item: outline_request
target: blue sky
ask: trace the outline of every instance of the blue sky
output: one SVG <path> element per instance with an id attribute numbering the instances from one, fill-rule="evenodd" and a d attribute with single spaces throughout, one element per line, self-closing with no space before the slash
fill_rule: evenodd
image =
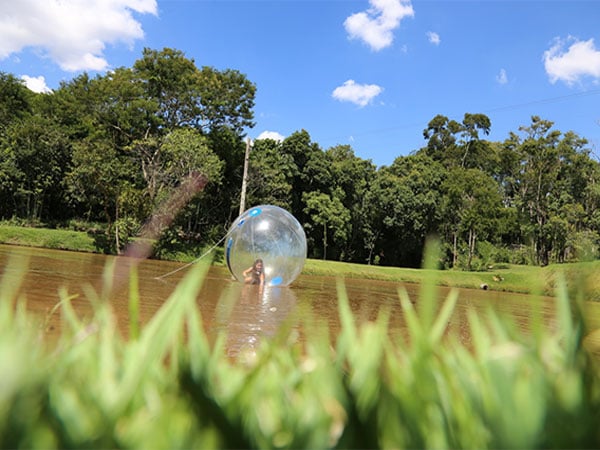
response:
<path id="1" fill-rule="evenodd" d="M 421 133 L 437 113 L 461 122 L 465 113 L 485 113 L 493 123 L 488 139 L 502 141 L 521 126 L 530 126 L 532 114 L 553 122 L 555 130 L 572 131 L 587 139 L 594 154 L 600 156 L 600 1 L 594 0 L 478 0 L 199 0 L 22 0 L 0 2 L 0 70 L 22 77 L 32 90 L 40 91 L 57 88 L 61 80 L 70 80 L 82 72 L 103 74 L 115 67 L 131 67 L 145 46 L 154 49 L 169 47 L 181 50 L 199 66 L 239 70 L 257 85 L 254 128 L 247 131 L 252 140 L 267 136 L 281 138 L 304 128 L 323 149 L 339 144 L 350 144 L 357 156 L 384 166 L 426 144 Z"/>

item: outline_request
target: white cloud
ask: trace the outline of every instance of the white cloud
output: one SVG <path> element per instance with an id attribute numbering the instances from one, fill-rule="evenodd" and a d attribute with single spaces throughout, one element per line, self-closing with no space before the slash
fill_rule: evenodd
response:
<path id="1" fill-rule="evenodd" d="M 383 88 L 374 84 L 366 85 L 368 84 L 358 84 L 353 80 L 348 80 L 342 84 L 344 85 L 338 87 L 332 92 L 332 97 L 340 101 L 347 101 L 363 107 L 370 103 L 373 99 L 383 91 Z"/>
<path id="2" fill-rule="evenodd" d="M 553 84 L 557 81 L 562 81 L 569 85 L 580 82 L 585 76 L 594 77 L 596 81 L 600 81 L 600 51 L 594 47 L 594 40 L 582 41 L 576 39 L 571 36 L 566 39 L 561 39 L 557 38 L 552 46 L 549 50 L 545 51 L 543 57 L 545 70 Z M 570 46 L 565 50 L 565 48 L 570 42 Z"/>
<path id="3" fill-rule="evenodd" d="M 264 131 L 256 138 L 257 140 L 264 139 L 271 139 L 276 141 L 279 142 L 284 141 L 285 137 L 279 133 L 274 131 Z"/>
<path id="4" fill-rule="evenodd" d="M 46 84 L 44 76 L 32 77 L 24 75 L 20 77 L 25 83 L 26 87 L 32 91 L 38 93 L 48 93 L 52 91 Z"/>
<path id="5" fill-rule="evenodd" d="M 429 42 L 435 45 L 439 45 L 441 42 L 441 40 L 439 34 L 434 32 L 432 32 L 430 31 L 426 33 L 428 38 Z"/>
<path id="6" fill-rule="evenodd" d="M 351 39 L 360 39 L 367 43 L 373 50 L 378 51 L 391 45 L 393 41 L 393 31 L 399 27 L 401 20 L 407 17 L 414 17 L 414 12 L 410 0 L 369 0 L 371 7 L 363 12 L 356 13 L 348 17 L 344 23 L 345 28 Z"/>
<path id="7" fill-rule="evenodd" d="M 135 40 L 143 38 L 143 31 L 139 22 L 132 17 L 132 12 L 157 15 L 157 0 L 19 0 L 17 1 L 0 1 L 0 60 L 31 47 L 56 63 L 65 71 L 94 70 L 105 70 L 109 65 L 103 54 L 106 44 L 124 43 L 131 46 Z"/>
<path id="8" fill-rule="evenodd" d="M 499 73 L 496 77 L 496 81 L 500 84 L 503 85 L 508 83 L 508 78 L 506 70 L 503 68 L 502 68 Z"/>

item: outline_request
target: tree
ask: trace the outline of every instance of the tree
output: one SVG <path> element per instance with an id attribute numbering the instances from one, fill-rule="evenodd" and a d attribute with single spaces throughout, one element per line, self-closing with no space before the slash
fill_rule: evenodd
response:
<path id="1" fill-rule="evenodd" d="M 488 136 L 491 128 L 491 121 L 485 114 L 475 114 L 465 113 L 462 124 L 460 144 L 462 156 L 460 160 L 460 167 L 465 168 L 478 168 L 484 170 L 488 167 L 487 159 L 492 152 L 488 143 L 480 138 L 479 133 L 482 132 Z"/>
<path id="2" fill-rule="evenodd" d="M 220 71 L 208 66 L 203 66 L 200 72 L 199 90 L 202 107 L 202 118 L 204 125 L 204 129 L 213 129 L 221 127 L 228 127 L 241 136 L 245 128 L 253 128 L 255 124 L 253 120 L 254 116 L 253 111 L 256 86 L 247 79 L 245 75 L 236 70 L 228 69 Z"/>
<path id="3" fill-rule="evenodd" d="M 405 202 L 409 202 L 412 196 L 410 190 L 401 184 L 399 178 L 386 167 L 378 171 L 366 194 L 366 212 L 369 219 L 368 226 L 365 232 L 365 246 L 368 250 L 368 263 L 375 262 L 376 264 L 395 265 L 400 259 L 397 248 L 403 248 L 404 240 L 401 235 L 403 224 L 403 214 Z"/>
<path id="4" fill-rule="evenodd" d="M 5 130 L 5 134 L 3 157 L 4 178 L 9 182 L 4 186 L 9 186 L 13 191 L 15 205 L 14 214 L 32 221 L 37 221 L 50 217 L 51 211 L 55 218 L 61 215 L 63 194 L 62 185 L 63 178 L 70 165 L 70 146 L 58 125 L 48 118 L 37 115 L 32 115 L 25 120 L 15 122 Z M 59 207 L 57 211 L 54 207 Z"/>
<path id="5" fill-rule="evenodd" d="M 348 237 L 348 226 L 350 219 L 350 213 L 343 205 L 339 198 L 340 192 L 336 192 L 337 195 L 332 196 L 316 191 L 303 193 L 303 200 L 306 205 L 305 209 L 305 213 L 309 215 L 312 223 L 322 226 L 322 243 L 323 247 L 322 258 L 327 259 L 328 235 L 331 230 L 333 239 L 337 242 L 344 242 Z M 308 227 L 312 228 L 312 225 Z"/>
<path id="6" fill-rule="evenodd" d="M 379 169 L 366 195 L 367 215 L 371 223 L 367 237 L 372 237 L 366 244 L 372 248 L 371 255 L 377 253 L 383 264 L 419 267 L 422 262 L 422 253 L 427 237 L 438 229 L 440 213 L 440 185 L 445 175 L 445 169 L 422 152 L 417 154 L 397 158 L 391 166 Z"/>
<path id="7" fill-rule="evenodd" d="M 522 139 L 516 135 L 512 135 L 507 145 L 514 146 L 519 156 L 519 166 L 515 168 L 518 172 L 515 176 L 518 188 L 518 204 L 522 214 L 528 219 L 529 229 L 532 235 L 537 262 L 544 265 L 549 263 L 549 243 L 546 238 L 545 227 L 549 219 L 549 203 L 555 191 L 560 164 L 558 145 L 561 133 L 555 130 L 551 130 L 553 123 L 533 115 L 531 126 L 527 127 L 523 126 L 518 129 L 525 134 Z"/>
<path id="8" fill-rule="evenodd" d="M 347 261 L 362 262 L 369 261 L 369 257 L 365 250 L 364 244 L 369 220 L 366 210 L 365 195 L 376 173 L 376 168 L 370 160 L 365 160 L 355 156 L 353 149 L 347 145 L 339 145 L 329 148 L 325 153 L 325 160 L 329 163 L 331 175 L 331 183 L 330 192 L 338 191 L 343 205 L 350 212 L 349 237 L 343 242 L 339 241 L 335 243 L 336 259 Z M 341 246 L 342 242 L 346 245 Z"/>
<path id="9" fill-rule="evenodd" d="M 253 143 L 250 155 L 248 189 L 248 203 L 252 205 L 265 204 L 272 204 L 288 210 L 291 206 L 291 196 L 294 165 L 291 155 L 281 152 L 281 143 L 271 139 L 259 139 Z"/>
<path id="10" fill-rule="evenodd" d="M 224 162 L 210 149 L 210 140 L 197 130 L 190 128 L 181 128 L 174 131 L 165 137 L 161 150 L 164 166 L 162 172 L 164 176 L 161 185 L 161 201 L 172 195 L 175 189 L 179 187 L 182 182 L 198 175 L 202 175 L 208 185 L 221 186 L 223 179 Z M 202 217 L 210 214 L 209 209 L 200 207 L 207 194 L 203 190 L 191 197 L 189 203 L 180 211 L 169 211 L 175 218 L 172 228 L 177 230 L 177 234 L 186 242 L 194 241 L 199 235 L 200 223 L 208 222 L 208 217 Z"/>
<path id="11" fill-rule="evenodd" d="M 454 120 L 449 120 L 447 116 L 437 115 L 429 122 L 427 127 L 423 132 L 423 137 L 428 141 L 426 147 L 423 149 L 427 156 L 431 157 L 434 161 L 443 161 L 449 159 L 448 155 L 456 154 L 456 143 L 457 139 L 455 135 L 461 131 L 461 127 L 459 123 Z"/>
<path id="12" fill-rule="evenodd" d="M 210 141 L 196 130 L 189 128 L 180 128 L 175 130 L 165 137 L 162 146 L 162 152 L 164 156 L 164 185 L 171 187 L 177 186 L 183 179 L 196 172 L 203 174 L 210 182 L 218 184 L 222 182 L 223 163 L 220 159 L 209 147 Z"/>
<path id="13" fill-rule="evenodd" d="M 491 121 L 486 115 L 466 113 L 461 123 L 454 120 L 449 120 L 446 116 L 438 115 L 431 120 L 423 133 L 424 137 L 429 140 L 423 151 L 436 161 L 442 162 L 446 168 L 458 167 L 465 168 L 480 168 L 484 170 L 489 166 L 490 144 L 480 138 L 480 132 L 488 136 L 491 128 Z"/>
<path id="14" fill-rule="evenodd" d="M 569 131 L 563 135 L 560 131 L 552 129 L 553 123 L 533 115 L 531 126 L 520 126 L 521 135 L 512 132 L 509 138 L 504 141 L 501 153 L 501 178 L 505 193 L 506 201 L 516 208 L 519 213 L 524 236 L 529 237 L 538 264 L 548 264 L 552 258 L 564 259 L 567 243 L 572 241 L 566 233 L 574 235 L 593 221 L 595 206 L 594 186 L 598 183 L 598 163 L 590 159 L 586 140 Z M 581 213 L 573 214 L 576 210 Z"/>
<path id="15" fill-rule="evenodd" d="M 108 140 L 90 138 L 76 143 L 73 148 L 72 167 L 65 180 L 71 202 L 88 206 L 85 217 L 88 220 L 98 220 L 106 223 L 106 230 L 104 238 L 97 244 L 107 252 L 121 251 L 132 233 L 134 233 L 148 215 L 149 209 L 142 190 L 133 183 L 136 169 L 130 160 L 120 155 L 114 147 L 110 145 Z M 119 232 L 123 224 L 127 224 L 128 233 L 123 229 Z"/>
<path id="16" fill-rule="evenodd" d="M 453 259 L 452 266 L 457 267 L 458 245 L 460 239 L 466 240 L 468 256 L 466 265 L 468 270 L 472 270 L 472 264 L 478 239 L 485 240 L 493 237 L 494 231 L 498 229 L 498 222 L 502 205 L 502 198 L 499 185 L 492 177 L 477 169 L 469 169 L 455 168 L 449 172 L 448 176 L 441 187 L 444 194 L 444 222 L 448 228 L 451 235 Z"/>
<path id="17" fill-rule="evenodd" d="M 27 114 L 31 113 L 31 99 L 34 94 L 24 85 L 23 81 L 18 79 L 13 75 L 4 72 L 0 72 L 0 137 L 4 129 L 12 122 L 17 119 L 23 118 Z"/>
<path id="18" fill-rule="evenodd" d="M 135 75 L 145 86 L 146 96 L 158 104 L 157 115 L 160 119 L 159 128 L 171 130 L 177 127 L 192 126 L 204 132 L 223 126 L 230 127 L 240 134 L 245 127 L 252 127 L 255 87 L 244 75 L 234 70 L 219 71 L 210 67 L 197 68 L 193 59 L 187 59 L 182 51 L 166 48 L 160 51 L 145 48 L 141 59 L 134 63 L 133 70 Z"/>
<path id="19" fill-rule="evenodd" d="M 66 176 L 65 185 L 72 205 L 89 220 L 99 220 L 106 223 L 106 233 L 100 246 L 106 251 L 121 251 L 132 234 L 137 230 L 152 208 L 144 194 L 143 180 L 132 156 L 126 149 L 151 127 L 153 113 L 156 109 L 152 102 L 145 98 L 141 83 L 136 81 L 129 69 L 118 69 L 103 76 L 91 79 L 85 73 L 69 83 L 62 83 L 47 108 L 47 113 L 52 115 L 61 123 L 73 142 L 71 169 Z"/>
<path id="20" fill-rule="evenodd" d="M 311 192 L 329 193 L 331 185 L 330 167 L 321 149 L 317 144 L 312 142 L 309 133 L 303 130 L 292 133 L 281 144 L 281 154 L 289 164 L 288 168 L 291 176 L 291 212 L 303 226 L 310 225 L 311 218 L 305 209 L 304 194 Z M 309 258 L 313 242 L 318 242 L 319 238 L 311 234 L 311 229 L 307 233 L 307 242 L 309 250 Z"/>
<path id="21" fill-rule="evenodd" d="M 185 57 L 181 51 L 166 48 L 161 51 L 145 49 L 142 58 L 134 63 L 133 72 L 135 77 L 144 87 L 144 95 L 156 105 L 156 111 L 153 115 L 158 118 L 158 122 L 148 121 L 148 126 L 143 135 L 139 135 L 128 147 L 131 154 L 139 163 L 151 202 L 156 202 L 162 187 L 161 181 L 165 176 L 164 155 L 161 154 L 163 137 L 179 128 L 194 128 L 210 140 L 206 143 L 226 164 L 224 171 L 227 180 L 234 180 L 236 172 L 230 163 L 239 164 L 238 156 L 243 128 L 252 126 L 255 86 L 240 73 L 232 70 L 218 71 L 209 67 L 197 68 L 194 61 Z M 224 191 L 233 194 L 236 188 L 229 181 Z M 214 185 L 209 189 L 216 189 Z M 232 209 L 227 207 L 228 212 Z"/>

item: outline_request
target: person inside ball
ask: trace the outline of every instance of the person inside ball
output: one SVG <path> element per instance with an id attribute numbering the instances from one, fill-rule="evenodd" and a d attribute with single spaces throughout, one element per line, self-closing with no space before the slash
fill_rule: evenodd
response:
<path id="1" fill-rule="evenodd" d="M 244 280 L 246 284 L 264 285 L 265 280 L 264 267 L 262 259 L 256 259 L 253 265 L 247 269 L 243 272 Z"/>

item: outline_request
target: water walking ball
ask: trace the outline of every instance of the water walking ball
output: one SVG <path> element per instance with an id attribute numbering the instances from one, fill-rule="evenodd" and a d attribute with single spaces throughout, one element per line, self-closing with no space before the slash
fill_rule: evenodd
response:
<path id="1" fill-rule="evenodd" d="M 302 271 L 306 258 L 307 248 L 305 232 L 300 224 L 294 216 L 284 209 L 273 205 L 260 205 L 246 211 L 235 220 L 229 230 L 225 253 L 227 265 L 233 276 L 239 281 L 244 282 L 243 272 L 254 264 L 257 259 L 262 259 L 264 268 L 265 284 L 273 286 L 286 286 L 292 283 Z"/>

